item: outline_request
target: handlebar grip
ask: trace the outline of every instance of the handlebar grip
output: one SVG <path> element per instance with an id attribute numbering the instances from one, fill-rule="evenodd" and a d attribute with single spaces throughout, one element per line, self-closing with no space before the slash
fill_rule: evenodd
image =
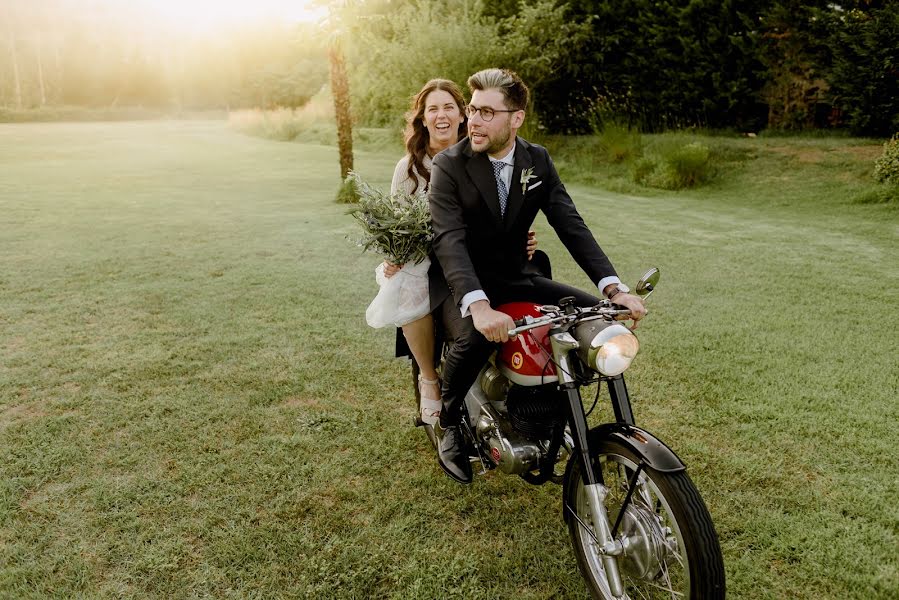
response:
<path id="1" fill-rule="evenodd" d="M 631 310 L 624 306 L 611 303 L 611 308 L 617 313 L 614 313 L 614 320 L 619 321 L 627 320 L 631 318 Z"/>

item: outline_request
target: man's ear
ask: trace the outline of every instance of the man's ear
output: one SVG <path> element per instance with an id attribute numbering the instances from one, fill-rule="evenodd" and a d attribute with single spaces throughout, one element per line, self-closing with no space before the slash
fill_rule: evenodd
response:
<path id="1" fill-rule="evenodd" d="M 525 111 L 521 110 L 512 113 L 511 126 L 514 129 L 520 129 L 524 122 L 525 116 Z"/>

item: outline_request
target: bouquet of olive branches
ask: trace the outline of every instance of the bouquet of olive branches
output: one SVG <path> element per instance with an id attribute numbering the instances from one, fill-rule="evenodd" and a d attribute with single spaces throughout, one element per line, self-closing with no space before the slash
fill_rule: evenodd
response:
<path id="1" fill-rule="evenodd" d="M 413 195 L 400 191 L 390 194 L 373 187 L 365 182 L 355 173 L 351 172 L 348 178 L 355 187 L 359 198 L 358 206 L 349 212 L 362 225 L 363 235 L 357 242 L 364 250 L 373 251 L 382 255 L 393 264 L 419 263 L 429 255 L 433 238 L 428 202 L 425 196 L 419 194 Z"/>

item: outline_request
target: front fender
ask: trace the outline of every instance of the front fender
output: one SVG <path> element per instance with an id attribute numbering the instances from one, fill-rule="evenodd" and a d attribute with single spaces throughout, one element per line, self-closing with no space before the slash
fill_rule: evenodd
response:
<path id="1" fill-rule="evenodd" d="M 644 465 L 658 472 L 673 473 L 683 471 L 687 468 L 673 450 L 647 431 L 635 426 L 622 423 L 605 423 L 588 431 L 588 443 L 592 463 L 596 456 L 606 451 L 607 444 L 613 441 L 628 448 Z M 577 491 L 573 486 L 572 472 L 579 459 L 575 452 L 568 461 L 563 482 L 563 518 L 568 524 L 573 513 L 573 498 Z"/>
<path id="2" fill-rule="evenodd" d="M 649 467 L 659 472 L 670 473 L 683 471 L 687 468 L 674 451 L 649 432 L 638 427 L 622 423 L 605 423 L 590 430 L 588 437 L 588 443 L 593 456 L 603 448 L 604 442 L 614 440 L 627 447 Z"/>

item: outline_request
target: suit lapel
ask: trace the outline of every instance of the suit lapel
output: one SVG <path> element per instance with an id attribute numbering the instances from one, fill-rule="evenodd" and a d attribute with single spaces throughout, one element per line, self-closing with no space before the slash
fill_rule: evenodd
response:
<path id="1" fill-rule="evenodd" d="M 492 213 L 498 226 L 502 224 L 502 217 L 500 209 L 495 177 L 489 160 L 486 153 L 474 153 L 468 145 L 464 152 L 470 157 L 466 164 L 466 170 L 478 190 Z"/>
<path id="2" fill-rule="evenodd" d="M 521 138 L 517 136 L 516 141 L 516 147 L 514 155 L 514 166 L 507 204 L 506 214 L 504 220 L 504 229 L 507 230 L 513 225 L 523 204 L 524 195 L 520 181 L 522 171 L 528 169 L 533 165 L 531 157 L 528 150 L 529 144 Z"/>

